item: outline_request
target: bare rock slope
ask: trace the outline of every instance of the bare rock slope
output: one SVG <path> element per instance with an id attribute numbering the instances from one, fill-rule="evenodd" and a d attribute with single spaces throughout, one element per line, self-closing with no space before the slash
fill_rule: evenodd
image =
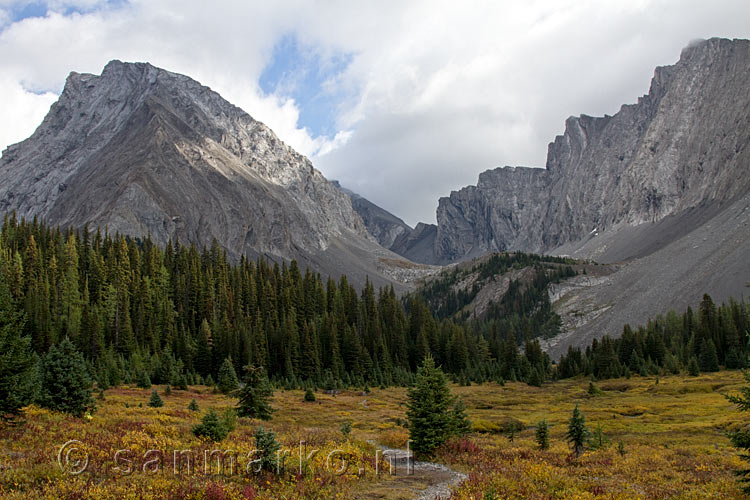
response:
<path id="1" fill-rule="evenodd" d="M 81 226 L 86 223 L 133 236 L 149 235 L 162 245 L 172 238 L 205 246 L 216 240 L 233 257 L 262 255 L 277 260 L 296 258 L 322 272 L 337 275 L 344 272 L 361 282 L 368 274 L 377 281 L 390 281 L 378 272 L 378 259 L 396 257 L 378 245 L 366 230 L 361 218 L 353 209 L 349 197 L 314 168 L 310 161 L 283 143 L 268 127 L 190 78 L 145 64 L 111 61 L 99 75 L 71 73 L 59 98 L 32 137 L 5 150 L 0 163 L 0 212 L 16 211 L 21 217 L 39 217 L 54 225 Z"/>
<path id="2" fill-rule="evenodd" d="M 614 116 L 568 118 L 564 133 L 549 144 L 546 168 L 504 167 L 482 173 L 476 186 L 469 186 L 440 199 L 436 224 L 426 242 L 412 241 L 410 246 L 424 250 L 409 257 L 423 262 L 444 263 L 463 260 L 494 251 L 517 250 L 568 255 L 609 263 L 622 263 L 610 277 L 572 288 L 558 297 L 561 313 L 571 315 L 567 334 L 548 345 L 556 355 L 571 344 L 587 344 L 594 336 L 619 333 L 624 322 L 638 323 L 667 310 L 697 303 L 706 291 L 721 300 L 750 291 L 750 229 L 748 217 L 750 188 L 750 40 L 711 39 L 693 43 L 683 51 L 676 65 L 656 68 L 649 92 L 633 104 L 623 106 Z"/>

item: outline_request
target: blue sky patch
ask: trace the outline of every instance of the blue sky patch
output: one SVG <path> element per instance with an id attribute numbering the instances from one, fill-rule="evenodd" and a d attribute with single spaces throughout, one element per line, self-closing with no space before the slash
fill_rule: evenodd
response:
<path id="1" fill-rule="evenodd" d="M 340 53 L 332 54 L 323 54 L 315 47 L 301 44 L 295 35 L 285 35 L 274 47 L 272 57 L 260 76 L 259 85 L 265 94 L 273 94 L 286 98 L 293 98 L 300 112 L 298 126 L 307 128 L 312 136 L 334 136 L 336 132 L 336 110 L 347 96 L 346 92 L 332 82 L 349 66 L 353 55 Z"/>
<path id="2" fill-rule="evenodd" d="M 16 22 L 31 18 L 45 17 L 49 11 L 47 2 L 41 1 L 36 1 L 28 2 L 20 1 L 12 4 L 8 10 L 10 14 L 10 18 L 12 22 Z M 107 0 L 104 4 L 88 9 L 84 9 L 74 6 L 68 6 L 60 12 L 64 15 L 68 16 L 76 13 L 81 14 L 92 12 L 106 8 L 116 8 L 127 4 L 129 0 Z"/>

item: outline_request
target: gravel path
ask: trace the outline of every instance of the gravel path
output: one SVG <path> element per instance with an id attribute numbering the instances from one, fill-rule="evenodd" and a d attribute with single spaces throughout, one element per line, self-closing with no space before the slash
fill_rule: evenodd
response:
<path id="1" fill-rule="evenodd" d="M 468 478 L 466 474 L 451 469 L 445 465 L 429 462 L 415 461 L 410 451 L 390 448 L 378 445 L 378 447 L 382 452 L 383 457 L 387 460 L 392 460 L 398 471 L 398 475 L 405 478 L 418 477 L 425 483 L 430 485 L 426 488 L 414 489 L 414 500 L 446 500 L 451 498 L 452 488 L 459 485 Z M 411 464 L 410 473 L 406 473 L 408 464 Z"/>

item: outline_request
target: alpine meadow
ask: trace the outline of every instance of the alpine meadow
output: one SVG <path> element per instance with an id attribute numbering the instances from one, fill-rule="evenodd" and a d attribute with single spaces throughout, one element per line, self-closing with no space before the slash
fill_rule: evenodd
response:
<path id="1" fill-rule="evenodd" d="M 377 500 L 580 500 L 744 499 L 750 495 L 750 170 L 750 46 L 746 4 L 725 0 L 709 6 L 667 2 L 491 3 L 261 3 L 77 2 L 0 2 L 0 92 L 7 105 L 0 108 L 0 372 L 0 499 Z M 488 166 L 517 159 L 535 166 Z M 566 116 L 580 108 L 603 116 Z M 563 125 L 553 138 L 549 123 Z"/>

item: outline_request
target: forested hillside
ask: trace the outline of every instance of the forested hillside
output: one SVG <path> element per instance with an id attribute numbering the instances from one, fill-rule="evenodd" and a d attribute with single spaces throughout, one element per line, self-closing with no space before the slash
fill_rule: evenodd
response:
<path id="1" fill-rule="evenodd" d="M 36 221 L 29 222 L 6 216 L 0 238 L 0 266 L 17 308 L 25 313 L 25 333 L 31 337 L 34 350 L 41 355 L 66 336 L 83 352 L 97 381 L 103 386 L 136 380 L 145 372 L 157 383 L 178 383 L 181 379 L 216 378 L 220 364 L 228 357 L 238 370 L 248 363 L 265 366 L 274 381 L 291 387 L 307 383 L 325 386 L 410 383 L 414 369 L 429 351 L 446 371 L 475 381 L 505 377 L 527 378 L 533 370 L 538 377 L 549 372 L 550 362 L 536 344 L 528 349 L 530 361 L 520 354 L 514 337 L 507 339 L 494 331 L 474 332 L 449 320 L 437 320 L 419 297 L 412 297 L 404 307 L 392 288 L 376 291 L 370 282 L 359 292 L 343 277 L 337 282 L 300 268 L 293 260 L 289 265 L 243 259 L 232 265 L 218 245 L 202 250 L 175 242 L 161 249 L 149 239 L 138 240 L 96 231 L 54 229 Z"/>
<path id="2" fill-rule="evenodd" d="M 152 242 L 86 230 L 63 230 L 6 216 L 0 235 L 0 281 L 10 292 L 13 310 L 22 314 L 23 331 L 39 355 L 67 336 L 83 354 L 99 387 L 137 381 L 146 374 L 154 383 L 189 384 L 217 378 L 220 365 L 229 358 L 237 371 L 247 364 L 263 365 L 276 385 L 288 387 L 315 386 L 328 387 L 411 384 L 416 367 L 428 352 L 456 381 L 521 380 L 537 385 L 547 380 L 584 373 L 606 378 L 630 373 L 686 370 L 694 359 L 702 370 L 744 367 L 750 314 L 746 304 L 736 302 L 717 308 L 707 296 L 697 313 L 669 314 L 635 330 L 626 328 L 622 339 L 597 342 L 585 351 L 571 350 L 556 367 L 536 340 L 554 327 L 556 314 L 550 309 L 545 286 L 575 272 L 567 264 L 525 254 L 493 256 L 479 272 L 487 278 L 512 267 L 532 265 L 534 278 L 511 283 L 503 300 L 492 305 L 484 318 L 447 318 L 449 310 L 459 311 L 463 298 L 435 307 L 430 292 L 451 284 L 437 280 L 431 289 L 400 299 L 391 288 L 377 290 L 369 283 L 359 292 L 342 277 L 338 282 L 299 268 L 295 261 L 288 264 L 243 259 L 232 265 L 218 245 L 202 250 L 171 241 L 163 250 Z"/>
<path id="3" fill-rule="evenodd" d="M 558 367 L 559 377 L 570 377 L 580 374 L 593 375 L 598 378 L 613 378 L 637 373 L 642 375 L 657 374 L 665 371 L 675 374 L 686 368 L 691 373 L 719 371 L 721 365 L 729 369 L 746 368 L 750 335 L 750 311 L 747 304 L 733 300 L 717 307 L 709 295 L 704 295 L 696 313 L 690 306 L 681 316 L 673 311 L 648 321 L 647 325 L 634 328 L 625 324 L 621 337 L 614 339 L 606 335 L 600 341 L 596 340 L 583 351 L 571 347 L 561 359 Z"/>

